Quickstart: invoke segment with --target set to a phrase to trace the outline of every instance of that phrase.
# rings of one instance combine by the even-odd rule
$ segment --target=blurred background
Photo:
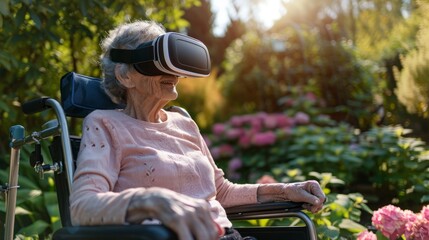
[[[296,181],[306,179],[316,179],[322,182],[330,201],[321,215],[312,216],[318,225],[321,239],[336,239],[355,236],[369,225],[372,211],[387,204],[394,204],[417,212],[429,202],[429,174],[428,170],[429,112],[429,0],[140,0],[136,1],[116,0],[0,0],[0,184],[7,182],[9,157],[8,139],[10,126],[21,123],[30,133],[52,118],[51,112],[43,112],[35,116],[25,116],[20,109],[22,102],[46,95],[60,100],[59,85],[61,76],[70,71],[100,78],[98,59],[100,52],[99,42],[107,35],[107,31],[121,23],[141,19],[150,19],[160,22],[170,31],[183,32],[204,42],[211,52],[212,70],[210,77],[201,79],[182,79],[179,85],[179,99],[173,103],[186,108],[200,127],[216,161],[231,179],[238,182],[275,181]],[[52,176],[40,181],[26,162],[30,149],[23,153],[23,166],[21,170],[16,233],[23,238],[49,239],[52,232],[60,226]],[[4,218],[4,197],[0,196],[0,226]],[[79,120],[72,119],[69,125],[78,134],[80,127]]]

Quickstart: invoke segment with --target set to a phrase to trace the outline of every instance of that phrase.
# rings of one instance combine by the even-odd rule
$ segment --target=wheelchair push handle
[[[21,108],[22,108],[22,111],[26,114],[32,114],[36,113],[41,112],[51,107],[45,103],[50,98],[48,97],[42,97],[40,98],[34,99],[24,103]]]

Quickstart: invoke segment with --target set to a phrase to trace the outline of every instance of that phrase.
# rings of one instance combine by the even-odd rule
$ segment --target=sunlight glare
[[[286,14],[286,10],[282,4],[282,2],[287,2],[290,0],[266,0],[264,1],[260,1],[255,8],[255,15],[258,20],[266,27],[268,28],[272,26],[276,20],[280,19],[282,16]]]

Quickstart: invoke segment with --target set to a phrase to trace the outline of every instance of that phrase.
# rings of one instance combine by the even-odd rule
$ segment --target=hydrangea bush
[[[272,174],[298,168],[302,170],[304,176],[317,169],[318,172],[332,172],[340,179],[344,180],[345,184],[337,190],[352,192],[363,192],[371,202],[381,204],[376,207],[394,203],[401,204],[406,207],[420,206],[422,202],[429,202],[429,176],[428,172],[429,164],[426,143],[414,138],[404,137],[409,131],[399,126],[374,127],[364,132],[354,128],[346,123],[337,123],[327,116],[320,113],[320,106],[313,94],[305,94],[294,99],[286,98],[281,101],[287,110],[280,113],[267,113],[263,112],[233,116],[228,121],[214,124],[212,128],[212,133],[206,136],[212,154],[218,165],[223,168],[230,179],[239,182],[253,182],[266,173]]]
[[[394,240],[398,239],[419,240],[425,240],[429,239],[429,205],[423,207],[419,213],[415,213],[409,210],[402,210],[401,208],[391,205],[387,205],[374,212],[372,219],[372,223],[376,230],[378,230],[377,234],[367,230],[361,232],[358,236],[358,240],[369,240],[386,239]]]
[[[227,121],[214,124],[211,133],[205,136],[209,147],[217,164],[224,169],[229,179],[238,182],[251,182],[273,180],[285,182],[318,179],[317,175],[334,173],[337,183],[324,188],[332,204],[328,204],[321,215],[312,216],[319,226],[323,226],[324,239],[335,239],[341,236],[354,237],[365,229],[359,222],[362,208],[371,213],[363,197],[367,198],[369,206],[375,209],[390,203],[400,203],[402,207],[407,206],[421,207],[423,202],[429,202],[429,162],[427,156],[428,151],[425,144],[417,139],[404,137],[408,130],[398,126],[374,127],[368,131],[362,132],[348,124],[336,122],[320,111],[322,103],[311,93],[283,98],[279,102],[284,105],[286,110],[280,113],[267,113],[263,112],[233,116]],[[371,224],[368,218],[363,224]]]

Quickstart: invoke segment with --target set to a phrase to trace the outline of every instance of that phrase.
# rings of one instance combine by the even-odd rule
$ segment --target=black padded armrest
[[[232,220],[249,218],[269,215],[274,214],[280,214],[284,213],[297,212],[303,210],[303,203],[297,202],[272,202],[268,203],[264,203],[245,205],[227,208],[225,209],[229,219]]]
[[[146,225],[117,225],[89,226],[65,227],[60,229],[54,233],[53,238],[55,240],[96,240],[100,239],[107,240],[116,240],[120,239],[135,240],[177,240],[177,236],[174,232],[162,225],[152,224]]]

